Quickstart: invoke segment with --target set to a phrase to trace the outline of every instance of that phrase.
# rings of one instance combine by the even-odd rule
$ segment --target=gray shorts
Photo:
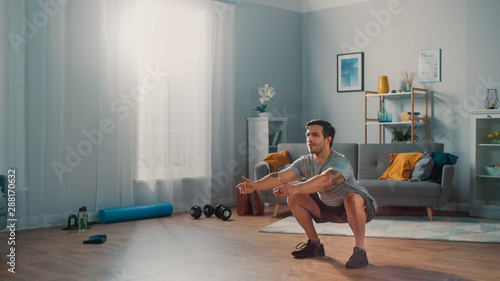
[[[316,217],[317,216],[312,215],[312,217],[316,223],[323,223],[327,222],[340,223],[347,223],[348,220],[344,204],[335,207],[329,206],[323,203],[320,199],[317,193],[310,194],[310,195],[320,208],[321,216],[320,218]],[[364,200],[365,210],[367,221],[367,223],[373,219],[375,215],[376,211],[374,206],[372,200],[360,194]]]

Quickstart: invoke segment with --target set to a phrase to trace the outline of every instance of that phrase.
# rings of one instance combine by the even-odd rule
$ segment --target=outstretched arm
[[[344,176],[340,173],[334,170],[328,169],[330,170],[325,171],[319,175],[315,176],[304,182],[293,185],[289,184],[287,180],[281,179],[281,185],[274,188],[273,192],[276,197],[280,197],[289,196],[296,194],[309,194],[314,193],[320,191],[329,186],[341,184],[344,180]]]
[[[236,186],[240,193],[245,194],[251,193],[256,190],[267,190],[275,187],[282,184],[280,180],[285,180],[288,182],[296,180],[298,177],[294,172],[286,168],[285,170],[268,174],[268,175],[257,181],[253,181],[243,176],[244,182],[240,183]]]

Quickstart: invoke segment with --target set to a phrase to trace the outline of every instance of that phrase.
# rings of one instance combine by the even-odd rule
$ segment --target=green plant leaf
[[[261,112],[265,112],[267,105],[268,104],[265,104],[261,106],[258,106],[254,109],[257,111]]]
[[[395,143],[399,143],[406,142],[411,140],[411,127],[408,127],[406,130],[402,129],[393,128],[392,131],[392,138],[391,142]],[[414,136],[414,141],[418,141],[419,139],[417,135]]]

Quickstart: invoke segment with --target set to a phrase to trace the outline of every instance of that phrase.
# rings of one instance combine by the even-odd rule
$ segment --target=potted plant
[[[270,87],[267,83],[263,87],[259,87],[258,89],[258,93],[260,97],[259,99],[260,105],[255,108],[256,111],[258,111],[258,115],[262,117],[271,117],[273,113],[267,112],[266,113],[266,108],[268,103],[275,98],[276,94],[274,87]]]
[[[493,133],[489,134],[488,133],[488,138],[490,138],[493,144],[494,143],[500,143],[500,132],[499,130],[495,130]]]
[[[406,143],[406,142],[411,140],[411,127],[407,127],[406,131],[403,129],[393,128],[392,131],[392,138],[391,142],[394,143]],[[418,141],[419,137],[415,135],[414,137],[414,141]]]

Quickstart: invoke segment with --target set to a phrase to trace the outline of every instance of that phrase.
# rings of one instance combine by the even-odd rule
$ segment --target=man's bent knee
[[[306,194],[307,195],[301,194],[296,194],[298,195],[288,196],[287,198],[287,202],[289,206],[294,205],[300,204],[301,205],[309,200],[311,200],[310,196]]]
[[[289,207],[292,211],[296,209],[304,209],[308,211],[312,214],[318,217],[319,217],[321,213],[319,207],[309,194],[296,194],[298,195],[289,196],[287,199],[287,203]]]
[[[364,200],[362,196],[356,193],[349,193],[344,196],[344,205],[347,207],[345,208],[356,207],[354,208],[359,207],[365,208],[364,204]]]

